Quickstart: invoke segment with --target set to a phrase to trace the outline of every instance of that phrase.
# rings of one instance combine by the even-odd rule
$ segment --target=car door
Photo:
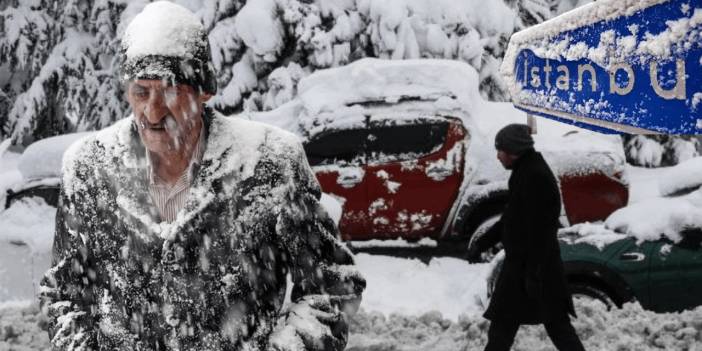
[[[650,291],[651,257],[657,246],[657,242],[647,242],[637,243],[636,239],[632,238],[627,238],[618,243],[619,248],[617,252],[613,254],[611,259],[607,263],[607,267],[618,274],[624,281],[635,297],[641,304],[644,308],[651,308]]]
[[[465,150],[464,140],[466,133],[460,122],[444,118],[429,117],[406,120],[371,116],[367,148],[367,179],[369,207],[368,211],[373,238],[383,239],[400,237],[412,240],[427,237],[438,237],[451,207],[458,193],[463,177],[463,158]]]
[[[371,230],[367,211],[369,204],[367,195],[365,149],[368,133],[365,123],[357,127],[324,131],[312,137],[305,143],[304,148],[309,162],[323,191],[337,199],[342,204],[342,213],[339,223],[339,229],[344,240],[357,240],[366,238]]]
[[[702,230],[697,229],[696,231],[688,231],[683,234],[683,239],[677,244],[667,240],[659,242],[652,255],[650,286],[651,293],[652,309],[659,312],[679,311],[685,309],[693,308],[702,304]]]

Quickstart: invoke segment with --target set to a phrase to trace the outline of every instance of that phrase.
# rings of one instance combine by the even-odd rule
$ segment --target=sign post
[[[636,134],[702,134],[702,3],[698,0],[600,0],[569,12],[541,24],[516,33],[512,36],[501,70],[508,83],[515,107],[532,114],[606,133],[621,132]]]

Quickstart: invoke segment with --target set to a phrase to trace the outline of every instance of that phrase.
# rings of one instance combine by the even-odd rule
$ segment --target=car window
[[[446,139],[449,123],[446,121],[423,121],[411,124],[395,125],[390,125],[383,123],[377,123],[371,125],[370,132],[368,136],[368,144],[367,151],[369,163],[380,163],[411,160],[419,158],[437,151],[442,147]]]
[[[345,130],[338,130],[326,131],[315,136],[308,142],[304,146],[308,161],[311,166],[320,165],[326,165],[344,163],[356,163],[361,162],[363,157],[365,144],[368,137],[368,130],[364,129],[349,129]]]

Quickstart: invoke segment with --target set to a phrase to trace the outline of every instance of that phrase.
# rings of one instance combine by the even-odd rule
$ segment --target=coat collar
[[[173,240],[191,220],[217,198],[219,189],[215,189],[214,184],[225,176],[236,184],[253,175],[253,170],[258,159],[247,154],[258,150],[263,138],[256,143],[247,132],[247,128],[237,128],[237,124],[245,122],[237,118],[223,116],[207,108],[203,118],[206,135],[206,144],[201,164],[197,170],[184,207],[176,220],[170,223],[159,222],[158,213],[147,189],[148,182],[146,168],[148,164],[145,155],[145,149],[140,140],[133,115],[115,125],[115,130],[106,130],[98,134],[98,141],[106,147],[106,164],[114,168],[114,184],[117,195],[116,201],[119,208],[145,227],[149,235],[145,235],[144,239],[151,241],[153,234],[165,239]],[[249,145],[239,145],[247,141]]]
[[[513,171],[515,171],[521,167],[528,160],[540,154],[533,148],[532,149],[525,151],[521,156],[520,154],[519,158],[514,161]]]

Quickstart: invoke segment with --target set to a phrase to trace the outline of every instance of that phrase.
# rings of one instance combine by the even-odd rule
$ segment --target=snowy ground
[[[702,350],[702,307],[677,314],[658,314],[643,310],[636,304],[627,304],[621,310],[607,311],[600,304],[578,300],[575,305],[579,315],[573,323],[587,350],[614,350],[619,351],[638,350]],[[437,312],[431,312],[418,316],[409,316],[395,313],[387,315],[377,312],[369,313],[361,310],[350,322],[351,333],[347,350],[399,351],[442,350],[480,350],[484,347],[489,323],[479,316],[463,315],[456,321],[445,319]],[[42,327],[44,323],[36,305],[30,303],[0,303],[0,351],[48,350],[48,337]],[[542,326],[529,326],[520,328],[513,350],[520,351],[554,350]]]

